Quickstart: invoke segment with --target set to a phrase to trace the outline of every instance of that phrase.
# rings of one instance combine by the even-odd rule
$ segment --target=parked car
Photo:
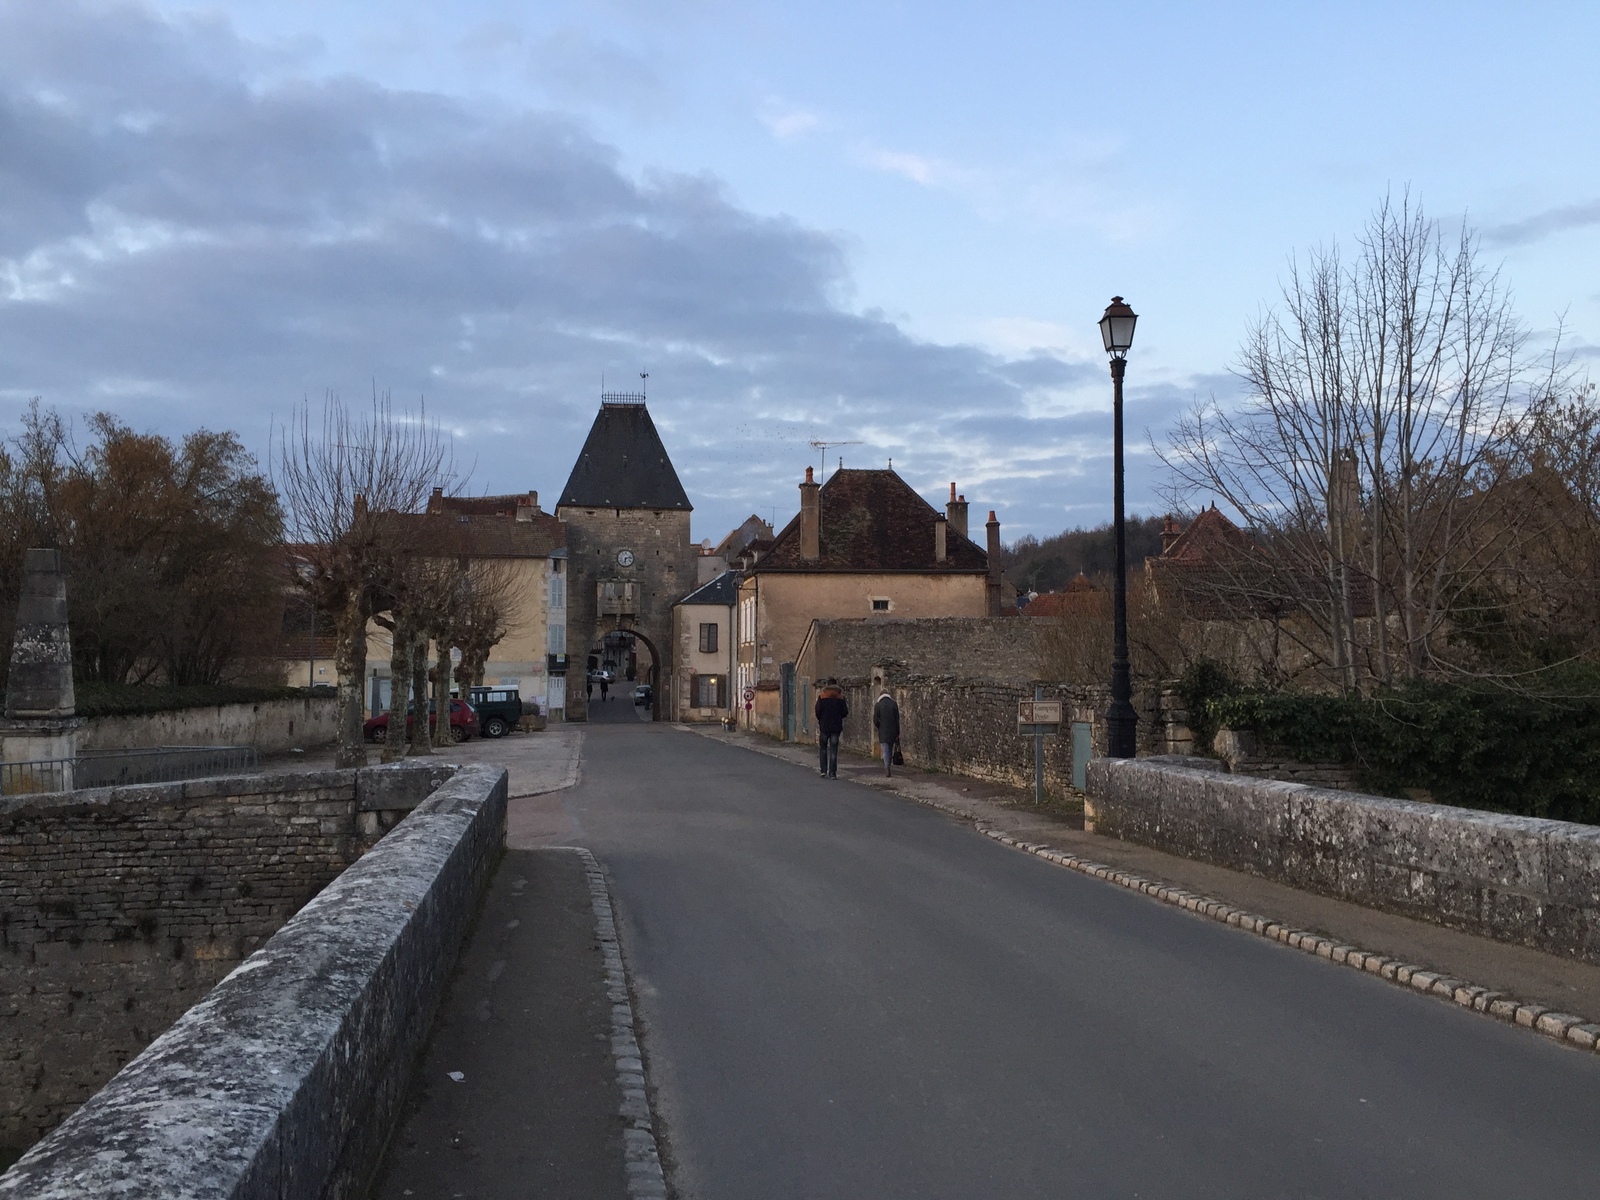
[[[596,684],[604,682],[610,685],[616,682],[615,672],[608,668],[600,668],[588,672],[588,681]]]
[[[480,728],[478,716],[470,704],[458,698],[452,698],[450,705],[449,727],[451,743],[459,743],[480,735]],[[382,743],[388,739],[389,713],[383,712],[367,720],[363,727],[363,735],[368,742]],[[437,720],[435,706],[431,701],[428,707],[430,732],[437,734]],[[408,705],[407,713],[406,734],[409,738],[412,729],[413,707]]]
[[[647,706],[651,705],[653,697],[651,686],[647,684],[640,684],[634,690],[633,701],[636,706]]]
[[[523,714],[523,705],[518,688],[471,688],[469,694],[471,705],[477,713],[482,734],[485,738],[500,738],[516,728]]]

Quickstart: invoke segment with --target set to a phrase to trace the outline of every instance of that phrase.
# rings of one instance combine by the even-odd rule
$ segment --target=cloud
[[[772,134],[781,140],[790,140],[815,130],[821,125],[821,118],[813,112],[800,108],[785,106],[774,101],[764,106],[759,118]]]
[[[873,169],[900,176],[927,188],[949,188],[967,181],[971,173],[934,157],[907,152],[873,148],[863,149],[861,156],[864,162]]]
[[[1062,398],[1105,386],[1103,362],[1032,349],[1009,353],[917,341],[880,314],[851,311],[847,251],[839,237],[738,208],[715,177],[622,170],[619,153],[560,112],[493,112],[444,95],[389,89],[360,78],[305,79],[215,22],[163,20],[142,7],[60,0],[49,5],[0,4],[0,410],[12,419],[31,395],[73,412],[111,406],[133,425],[177,434],[200,425],[234,428],[264,453],[271,421],[330,387],[357,398],[376,384],[404,400],[424,394],[485,490],[559,489],[592,419],[602,371],[618,379],[649,369],[653,412],[696,505],[696,534],[716,536],[757,507],[792,511],[811,438],[861,438],[846,461],[875,465],[888,459],[930,497],[956,478],[974,504],[1001,509],[1009,533],[1053,531],[1068,511],[1104,510],[1105,413],[1076,411]],[[1168,412],[1171,396],[1131,391],[1129,421]]]
[[[1517,221],[1488,228],[1482,234],[1488,244],[1508,246],[1527,244],[1556,234],[1600,224],[1600,200],[1580,204],[1558,207]]]

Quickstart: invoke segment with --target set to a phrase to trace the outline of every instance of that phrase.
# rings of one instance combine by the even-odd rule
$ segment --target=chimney
[[[1169,513],[1164,519],[1161,534],[1161,554],[1166,555],[1181,534],[1181,530],[1173,515]]]
[[[950,498],[946,507],[947,518],[951,529],[962,537],[968,537],[968,505],[963,496],[958,497],[956,491],[956,484],[952,481],[950,485]]]
[[[428,501],[426,511],[429,513],[437,513],[442,511],[443,506],[442,502],[444,494],[444,490],[442,486],[435,486]]]
[[[945,562],[947,558],[947,536],[948,520],[944,514],[936,514],[934,528],[934,545],[936,562],[941,563]]]
[[[813,468],[807,466],[805,480],[800,486],[800,555],[803,561],[817,561],[820,557],[820,504],[819,497],[820,485],[813,481]]]
[[[531,522],[534,516],[538,513],[536,492],[529,492],[526,496],[518,497],[515,512],[515,519],[519,522]]]
[[[1000,524],[997,519],[994,510],[990,510],[986,525],[987,537],[987,562],[988,566],[987,587],[988,614],[991,618],[1000,616],[1002,589],[1001,584],[1000,561],[1001,548],[1000,535]]]
[[[366,500],[364,494],[358,493],[354,495],[352,505],[352,516],[353,522],[360,521],[366,517],[368,509]]]

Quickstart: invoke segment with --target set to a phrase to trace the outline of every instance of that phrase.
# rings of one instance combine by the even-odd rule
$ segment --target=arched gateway
[[[647,410],[643,394],[607,394],[559,500],[555,514],[565,523],[568,555],[568,650],[573,667],[603,658],[605,635],[619,630],[635,634],[650,650],[653,715],[661,716],[663,696],[673,676],[672,605],[696,585],[695,554],[690,541],[690,503]],[[583,687],[568,688],[567,719],[584,719],[587,714]]]

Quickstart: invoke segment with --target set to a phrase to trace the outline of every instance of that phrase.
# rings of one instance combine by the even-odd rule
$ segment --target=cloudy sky
[[[1477,224],[1536,334],[1566,318],[1570,348],[1586,359],[1600,349],[1600,162],[1592,52],[1600,42],[1600,7],[1568,4],[1151,4],[569,0],[223,0],[211,3],[0,0],[0,423],[11,429],[31,396],[75,414],[109,408],[137,427],[177,434],[200,425],[237,429],[264,458],[274,423],[329,389],[359,400],[376,387],[427,405],[454,433],[474,491],[559,490],[606,384],[631,387],[648,370],[652,411],[696,505],[695,536],[719,536],[750,511],[787,520],[813,439],[851,440],[846,465],[893,465],[932,498],[954,478],[977,509],[998,508],[1008,537],[1100,521],[1109,514],[1109,382],[1094,323],[1112,292],[1127,295],[1142,317],[1129,372],[1131,434],[1160,433],[1196,397],[1234,393],[1229,368],[1247,323],[1273,295],[1290,253],[1353,234],[1385,189],[1410,187],[1434,215]],[[1133,460],[1129,504],[1154,511],[1161,477],[1146,447]]]

